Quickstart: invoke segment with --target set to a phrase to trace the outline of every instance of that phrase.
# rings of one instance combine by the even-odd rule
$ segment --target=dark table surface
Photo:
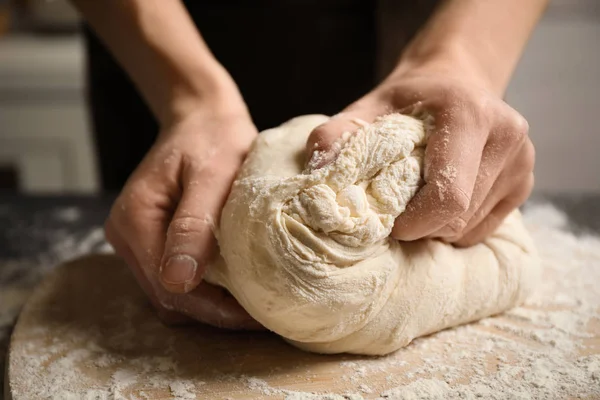
[[[7,193],[0,193],[0,389],[2,388],[3,364],[10,334],[21,306],[33,288],[49,270],[61,262],[84,254],[106,250],[107,246],[103,236],[102,225],[107,215],[114,196],[25,196]],[[541,203],[548,203],[565,212],[569,219],[571,229],[577,232],[600,233],[600,194],[576,195],[572,194],[534,195],[525,208]]]

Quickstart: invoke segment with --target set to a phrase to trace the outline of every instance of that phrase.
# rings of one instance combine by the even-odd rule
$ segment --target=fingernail
[[[188,282],[194,278],[197,268],[197,262],[191,257],[187,255],[178,255],[170,257],[161,272],[161,277],[165,282],[173,284],[180,284]]]

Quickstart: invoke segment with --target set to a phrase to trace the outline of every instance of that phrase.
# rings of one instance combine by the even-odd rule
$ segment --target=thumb
[[[346,139],[346,135],[351,134],[361,127],[371,123],[377,117],[378,113],[374,108],[352,108],[335,115],[328,121],[314,129],[311,133],[307,141],[306,149],[308,158],[307,167],[312,170],[321,168],[334,161],[341,150]]]
[[[219,191],[215,187],[214,181],[211,186],[204,178],[195,181],[187,180],[195,184],[189,185],[183,190],[181,199],[168,227],[164,253],[162,258],[160,270],[160,281],[165,289],[173,293],[187,293],[197,287],[201,281],[208,265],[217,253],[217,243],[213,232],[216,225],[222,201]],[[208,193],[212,185],[214,192]]]

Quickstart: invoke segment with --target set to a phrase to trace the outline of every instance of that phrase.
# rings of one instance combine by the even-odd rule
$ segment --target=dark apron
[[[189,0],[184,2],[210,49],[235,80],[249,108],[252,117],[259,130],[276,126],[297,115],[316,113],[333,115],[372,89],[392,67],[406,43],[431,12],[436,1],[359,0]],[[118,191],[153,143],[158,132],[158,124],[129,79],[93,33],[86,27],[88,95],[95,141],[100,166],[102,190]]]

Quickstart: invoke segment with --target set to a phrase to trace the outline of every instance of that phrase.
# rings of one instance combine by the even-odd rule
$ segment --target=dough
[[[207,273],[206,280],[227,288],[253,317],[266,327],[302,349],[323,353],[387,354],[407,345],[414,338],[501,312],[522,302],[532,289],[539,273],[539,263],[533,244],[516,211],[510,215],[499,229],[483,243],[463,250],[435,240],[399,242],[389,237],[395,219],[422,184],[421,173],[426,137],[423,121],[407,116],[392,114],[360,128],[347,139],[337,160],[328,166],[317,170],[304,169],[306,139],[313,128],[329,119],[325,116],[313,115],[298,117],[277,128],[265,131],[257,139],[235,182],[222,214],[218,236],[222,257]]]

